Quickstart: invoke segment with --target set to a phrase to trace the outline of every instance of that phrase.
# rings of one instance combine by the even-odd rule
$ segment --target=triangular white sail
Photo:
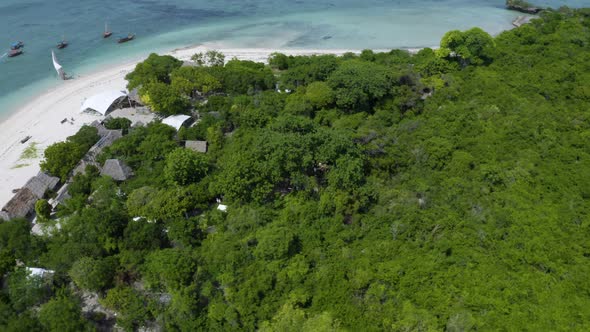
[[[55,55],[54,51],[52,51],[52,58],[54,67],[57,72],[57,73],[60,78],[60,79],[65,80],[65,72],[64,72],[62,67],[58,62]]]

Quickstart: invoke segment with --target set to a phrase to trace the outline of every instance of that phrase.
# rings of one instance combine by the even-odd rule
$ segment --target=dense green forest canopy
[[[274,54],[267,65],[234,59],[221,66],[215,52],[212,66],[183,68],[175,58],[152,55],[128,77],[130,87],[139,87],[156,112],[167,114],[199,112],[201,121],[179,132],[159,122],[131,129],[128,123],[112,122],[109,126],[130,131],[103,152],[99,159],[118,158],[129,164],[136,177],[118,183],[92,169],[73,178],[69,199],[46,224],[59,223],[61,228],[49,237],[31,236],[29,222],[21,220],[0,223],[0,270],[4,286],[0,298],[0,329],[8,331],[90,331],[105,323],[101,315],[83,314],[79,298],[84,291],[97,293],[100,305],[117,312],[116,324],[126,330],[158,326],[170,331],[460,331],[477,330],[590,331],[590,45],[590,9],[545,11],[540,19],[492,38],[480,29],[450,32],[443,39],[439,50],[424,49],[413,55],[403,51],[302,57]],[[80,134],[47,150],[43,169],[64,178],[74,165],[72,158],[93,143],[95,133],[86,128]],[[210,150],[205,154],[180,148],[179,141],[187,139],[208,140]],[[23,266],[37,266],[56,271],[50,281],[29,276]],[[218,198],[228,209],[218,210]]]

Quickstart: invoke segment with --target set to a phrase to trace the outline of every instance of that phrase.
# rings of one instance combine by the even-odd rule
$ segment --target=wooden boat
[[[135,34],[133,34],[129,33],[128,35],[123,37],[119,37],[118,42],[119,43],[124,43],[133,40],[135,36]]]
[[[62,49],[68,46],[68,42],[65,40],[65,36],[64,38],[63,36],[62,41],[61,41],[57,44],[57,48],[60,49]]]
[[[105,30],[103,34],[103,38],[107,38],[111,36],[112,36],[112,32],[108,29],[108,26],[106,22],[105,25]]]
[[[67,79],[66,74],[63,69],[63,68],[59,63],[57,59],[53,50],[51,51],[52,55],[52,59],[54,67],[60,79],[65,80]]]
[[[18,42],[12,44],[11,46],[11,50],[15,50],[20,49],[24,47],[24,43],[22,41],[18,41]]]
[[[19,55],[23,54],[23,50],[21,49],[14,49],[16,50],[11,50],[8,54],[7,56],[10,57],[15,57]]]

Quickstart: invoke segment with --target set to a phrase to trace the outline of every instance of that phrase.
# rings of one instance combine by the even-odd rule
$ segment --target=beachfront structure
[[[86,154],[81,160],[73,171],[73,176],[80,173],[84,174],[87,165],[93,165],[100,169],[100,164],[96,163],[96,158],[102,151],[106,147],[112,145],[115,141],[123,136],[122,129],[112,130],[108,129],[97,120],[90,125],[98,129],[98,135],[101,137],[98,142],[93,145]]]
[[[187,115],[185,115],[179,114],[181,115],[176,115],[170,116],[162,120],[162,123],[170,126],[174,128],[178,131],[183,125],[187,125],[188,124],[191,117]]]
[[[44,197],[47,191],[56,189],[60,178],[52,177],[40,171],[36,176],[32,178],[20,189],[16,193],[13,197],[2,209],[2,213],[0,216],[3,219],[8,220],[16,218],[25,218],[31,216],[34,212],[36,201]]]
[[[39,198],[28,188],[21,188],[13,197],[2,209],[7,220],[18,218],[24,218],[29,216],[33,214],[36,202]]]
[[[129,90],[128,96],[129,100],[135,104],[142,105],[143,105],[143,103],[139,94],[139,89],[137,88],[135,88],[130,91]]]
[[[132,177],[133,173],[132,169],[120,160],[116,159],[107,159],[101,171],[101,175],[110,177],[117,181],[124,181]]]
[[[207,141],[193,141],[187,140],[185,143],[185,148],[192,150],[196,152],[206,153],[207,151],[208,145]]]
[[[113,105],[127,97],[127,93],[123,91],[115,90],[109,90],[111,91],[106,91],[86,99],[81,107],[80,112],[95,112],[99,114],[104,116],[112,109]]]
[[[39,172],[36,176],[28,180],[23,188],[27,188],[40,199],[44,197],[45,193],[49,190],[55,190],[57,187],[60,180],[59,178],[50,176],[43,172]]]

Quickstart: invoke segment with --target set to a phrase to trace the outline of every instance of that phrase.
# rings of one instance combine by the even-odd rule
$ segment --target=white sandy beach
[[[115,66],[98,72],[61,83],[56,82],[56,87],[34,98],[8,118],[0,123],[0,207],[5,205],[13,195],[13,190],[21,188],[29,178],[37,174],[40,169],[39,165],[44,149],[53,143],[64,140],[78,131],[81,126],[103,118],[102,117],[80,113],[80,108],[85,99],[106,90],[125,90],[126,84],[125,75],[133,69],[136,63],[144,59],[139,59],[133,62]],[[188,60],[193,54],[205,51],[209,49],[217,49],[226,55],[226,60],[235,58],[260,62],[266,62],[270,53],[277,52],[293,55],[332,54],[342,54],[352,50],[282,50],[260,49],[224,49],[222,45],[209,44],[178,49],[168,53],[182,60]],[[22,158],[23,151],[33,143],[38,151],[36,157],[28,159]],[[32,137],[27,143],[21,144],[21,140],[28,136]],[[68,122],[60,124],[67,117]]]

